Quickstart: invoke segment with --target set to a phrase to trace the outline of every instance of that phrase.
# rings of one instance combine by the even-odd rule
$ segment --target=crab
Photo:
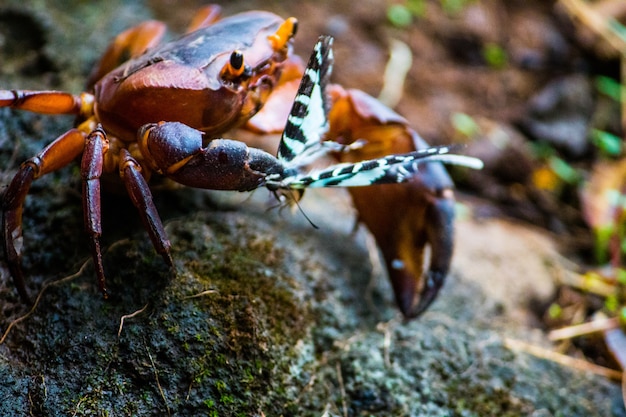
[[[185,35],[171,42],[158,45],[165,32],[165,24],[148,20],[117,35],[89,76],[86,91],[78,95],[57,91],[0,90],[0,106],[46,114],[76,114],[78,124],[57,138],[35,156],[22,163],[3,195],[2,229],[6,261],[18,293],[26,302],[30,301],[21,264],[23,243],[21,214],[32,181],[66,166],[81,156],[84,217],[99,287],[106,298],[107,294],[101,247],[100,177],[118,172],[157,252],[173,267],[169,241],[152,199],[149,183],[151,176],[161,175],[187,186],[210,189],[248,191],[265,185],[274,192],[332,185],[325,178],[341,173],[358,172],[365,166],[383,167],[399,165],[395,177],[383,186],[349,188],[360,221],[370,230],[382,252],[399,309],[407,319],[420,315],[436,298],[449,270],[453,250],[454,186],[440,162],[417,165],[406,163],[417,155],[427,156],[446,152],[432,151],[402,116],[363,92],[342,87],[312,79],[313,62],[318,71],[333,59],[314,52],[307,68],[292,53],[292,40],[298,24],[295,18],[284,19],[270,12],[252,11],[221,18],[218,6],[207,6],[198,12]],[[219,139],[221,135],[237,126],[263,132],[281,131],[295,95],[295,100],[285,132],[307,134],[302,125],[294,126],[299,106],[311,114],[322,111],[319,135],[301,142],[284,132],[278,157],[235,140]],[[316,175],[303,175],[300,167],[293,164],[295,148],[309,141],[339,163]],[[309,109],[312,88],[323,96],[322,110]],[[425,247],[430,245],[430,258],[425,268]],[[304,75],[297,96],[298,80]]]

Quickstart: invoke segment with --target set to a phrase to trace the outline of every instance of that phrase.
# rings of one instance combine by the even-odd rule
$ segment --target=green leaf
[[[593,129],[591,133],[591,139],[593,144],[599,148],[601,152],[607,155],[612,156],[620,156],[622,149],[622,139],[617,136],[605,131]]]
[[[619,302],[616,296],[617,295],[611,295],[606,298],[604,303],[605,307],[609,312],[613,313],[617,312],[617,311],[619,307]]]
[[[595,233],[595,245],[594,252],[596,260],[599,264],[605,263],[608,258],[608,248],[611,237],[613,234],[615,229],[614,225],[607,225],[596,228]]]
[[[398,4],[390,6],[387,10],[387,17],[391,24],[397,27],[403,28],[409,26],[412,22],[413,17],[411,12],[406,6]]]
[[[473,136],[479,132],[479,127],[475,120],[470,116],[464,113],[457,112],[451,115],[451,121],[455,129],[455,130],[468,137]]]
[[[619,319],[622,325],[626,325],[626,307],[622,307],[619,312]]]
[[[406,8],[416,17],[421,18],[419,17],[424,17],[426,13],[426,1],[424,0],[408,0],[406,4]]]
[[[440,0],[444,12],[450,15],[455,15],[460,13],[472,0]]]
[[[582,178],[579,172],[568,163],[562,159],[554,156],[549,159],[549,165],[554,172],[564,181],[570,184],[575,184],[579,182]]]
[[[507,65],[508,59],[506,51],[499,45],[495,43],[486,43],[483,47],[482,53],[484,58],[489,66],[496,69],[502,69]]]
[[[548,316],[552,319],[557,319],[561,316],[562,312],[562,307],[558,304],[554,303],[549,306],[548,312]]]
[[[622,86],[619,82],[609,77],[603,76],[599,76],[595,78],[595,85],[597,90],[602,93],[616,101],[621,103]]]

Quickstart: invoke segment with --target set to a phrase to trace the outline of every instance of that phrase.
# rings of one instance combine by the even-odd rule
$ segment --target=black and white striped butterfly
[[[307,168],[329,152],[346,150],[351,147],[324,139],[329,127],[328,118],[328,102],[325,90],[332,70],[333,60],[332,46],[333,38],[329,36],[321,36],[315,46],[303,76],[290,114],[280,142],[277,157],[284,167],[284,172],[267,175],[265,180],[267,188],[282,196],[289,198],[288,190],[297,190],[301,194],[304,188],[368,186],[378,184],[400,183],[407,181],[417,172],[419,163],[435,161],[478,169],[482,168],[482,161],[473,157],[451,154],[452,148],[447,146],[433,147],[404,154],[394,155],[353,163],[342,163],[323,168]],[[291,199],[300,197],[291,195]]]
[[[323,153],[326,147],[323,141],[329,127],[327,115],[329,108],[325,90],[332,71],[334,60],[332,49],[333,38],[329,36],[321,36],[316,44],[303,75],[294,103],[286,124],[279,146],[277,155],[279,160],[292,170],[303,167]]]

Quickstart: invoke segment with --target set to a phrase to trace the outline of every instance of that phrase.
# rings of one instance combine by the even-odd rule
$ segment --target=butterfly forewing
[[[297,159],[306,157],[311,149],[320,149],[323,138],[328,129],[328,121],[327,117],[328,105],[325,90],[332,68],[333,63],[332,44],[333,38],[329,36],[321,36],[315,46],[302,79],[278,149],[278,159],[292,165],[299,166]]]

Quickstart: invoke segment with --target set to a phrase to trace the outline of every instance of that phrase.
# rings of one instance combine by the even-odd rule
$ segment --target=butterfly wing
[[[297,174],[283,179],[283,186],[288,188],[297,189],[320,187],[344,187],[367,186],[379,184],[401,183],[407,181],[417,173],[420,163],[431,162],[439,162],[467,167],[480,170],[484,164],[479,159],[471,157],[449,153],[452,148],[445,146],[440,147],[433,147],[404,154],[386,156],[381,158],[352,163],[345,163],[333,165],[325,169],[315,171],[304,174]]]
[[[313,155],[321,150],[323,137],[328,129],[328,101],[325,93],[325,89],[332,70],[333,62],[332,44],[333,38],[329,36],[321,36],[315,46],[310,58],[302,79],[283,133],[278,150],[278,158],[288,166],[299,167],[305,165],[307,161],[313,159]]]
[[[335,142],[323,141],[328,129],[328,102],[325,91],[332,69],[333,61],[332,44],[333,38],[329,36],[321,36],[315,46],[303,76],[280,142],[277,157],[284,167],[284,172],[266,177],[266,186],[272,190],[301,190],[314,187],[347,187],[406,182],[419,170],[419,164],[423,162],[440,162],[478,169],[482,168],[482,162],[475,158],[450,153],[452,149],[448,147],[434,147],[399,155],[389,155],[381,158],[353,163],[336,164],[326,168],[307,171],[308,166],[322,156],[332,151],[341,151],[345,147]]]

